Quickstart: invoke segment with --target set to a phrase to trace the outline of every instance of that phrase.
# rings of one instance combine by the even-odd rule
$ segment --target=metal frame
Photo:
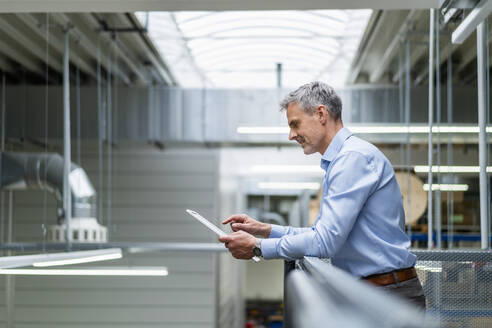
[[[405,124],[409,127],[411,123],[411,69],[410,65],[411,55],[411,41],[408,35],[406,42],[405,49],[405,114]],[[410,133],[407,132],[405,141],[406,147],[407,183],[407,206],[408,216],[411,217],[411,195],[410,191],[411,183],[411,156],[410,137]],[[410,219],[407,226],[407,235],[411,238],[412,233],[412,229]]]
[[[477,28],[477,78],[478,100],[479,139],[479,156],[480,172],[479,176],[480,200],[480,210],[481,244],[482,249],[488,249],[490,244],[489,240],[490,230],[488,222],[488,199],[487,195],[488,187],[488,179],[486,170],[487,162],[487,141],[486,124],[487,116],[486,111],[488,110],[487,105],[487,96],[489,91],[487,89],[487,48],[487,37],[486,24],[482,21]],[[488,1],[488,2],[492,11],[492,1]]]
[[[452,34],[452,43],[459,44],[466,40],[471,33],[477,28],[478,29],[483,22],[488,16],[492,11],[492,1],[486,0],[482,0],[477,5],[458,27],[457,27]]]
[[[428,181],[429,188],[428,195],[428,207],[427,211],[428,229],[428,248],[433,249],[433,241],[432,237],[433,231],[433,206],[432,181],[433,175],[432,171],[433,159],[433,136],[432,129],[433,121],[434,99],[434,37],[436,9],[430,9],[430,16],[429,39],[429,81],[428,104],[428,123],[429,127],[428,142],[428,166],[429,164]]]
[[[112,116],[113,112],[112,95],[113,80],[111,75],[113,70],[116,70],[118,65],[114,65],[111,56],[111,48],[114,44],[110,42],[107,57],[107,73],[106,110],[106,122],[105,126],[106,130],[106,153],[107,157],[106,162],[107,166],[106,179],[106,215],[107,237],[109,241],[112,233],[112,225],[111,221],[112,217],[112,166],[113,130],[113,120]]]
[[[64,144],[63,188],[63,205],[66,228],[66,235],[67,247],[69,250],[72,239],[72,235],[70,230],[70,226],[72,214],[71,191],[70,192],[69,176],[71,165],[71,144],[70,140],[71,136],[70,127],[70,85],[69,54],[69,28],[67,25],[67,28],[64,32],[64,44],[63,67],[63,101],[64,113],[63,117],[64,123],[64,136],[63,138]]]
[[[436,11],[435,34],[435,48],[436,78],[435,80],[436,84],[435,88],[436,94],[436,123],[439,127],[441,123],[441,88],[440,55],[440,37],[439,33],[440,27],[440,15],[439,11]],[[435,203],[436,207],[435,206],[436,238],[436,248],[440,249],[442,246],[442,225],[441,202],[441,189],[435,191],[436,197]],[[437,131],[436,156],[436,164],[439,168],[441,165],[441,140],[440,131]],[[441,173],[438,169],[437,176],[437,184],[441,185]]]
[[[447,59],[447,121],[450,125],[452,121],[453,107],[453,85],[452,87],[453,80],[452,57],[450,52]],[[452,219],[454,211],[454,197],[453,192],[449,191],[447,193],[447,220],[448,242],[448,249],[453,248],[453,236],[454,234],[453,219]],[[446,165],[451,166],[453,165],[453,146],[451,142],[450,136],[448,133],[447,148],[447,161]],[[450,174],[451,178],[454,179],[454,174]]]

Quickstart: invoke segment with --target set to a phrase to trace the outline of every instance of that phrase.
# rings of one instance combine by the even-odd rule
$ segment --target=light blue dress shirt
[[[266,259],[281,258],[291,260],[309,256],[331,259],[332,264],[358,277],[381,273],[414,266],[417,257],[409,251],[410,241],[402,229],[404,215],[401,195],[392,166],[386,157],[373,145],[355,136],[346,128],[342,128],[336,135],[322,157],[321,166],[326,173],[323,182],[320,211],[312,228],[296,228],[273,225],[269,238],[261,241],[262,256]]]

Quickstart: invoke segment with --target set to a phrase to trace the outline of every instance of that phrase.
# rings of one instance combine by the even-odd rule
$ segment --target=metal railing
[[[413,253],[417,255],[418,260],[416,264],[417,271],[427,299],[427,311],[433,315],[440,323],[442,327],[492,327],[492,251],[482,250],[456,250],[434,251],[420,251],[414,250]]]
[[[474,250],[450,250],[442,251],[412,250],[417,256],[416,268],[427,298],[427,311],[426,315],[405,302],[363,282],[344,272],[330,265],[327,261],[315,258],[307,258],[294,262],[286,262],[285,267],[284,301],[285,307],[284,326],[288,328],[319,327],[479,327],[492,326],[492,251]]]
[[[438,323],[423,312],[404,301],[355,278],[321,259],[305,258],[296,262],[295,268],[286,274],[284,302],[285,309],[284,322],[284,327],[289,328],[345,327],[370,328],[399,327],[416,328],[439,327]]]

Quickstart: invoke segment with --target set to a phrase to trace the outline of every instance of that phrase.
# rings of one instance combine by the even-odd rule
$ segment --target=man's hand
[[[236,214],[231,216],[222,222],[222,224],[230,223],[232,230],[236,232],[241,230],[253,235],[260,236],[264,238],[268,238],[270,234],[271,230],[271,225],[269,224],[260,222],[250,217],[245,214]]]
[[[238,231],[228,235],[219,237],[219,241],[225,243],[226,248],[228,248],[234,258],[238,259],[250,259],[254,256],[253,251],[255,244],[256,238],[250,234],[246,232],[242,231]]]

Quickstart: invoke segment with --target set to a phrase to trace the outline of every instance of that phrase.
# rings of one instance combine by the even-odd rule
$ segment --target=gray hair
[[[332,118],[336,121],[341,119],[342,103],[340,98],[332,87],[322,82],[316,81],[303,85],[294,91],[290,92],[280,103],[281,111],[286,110],[290,104],[295,103],[304,111],[312,115],[315,109],[320,105],[324,105]]]

